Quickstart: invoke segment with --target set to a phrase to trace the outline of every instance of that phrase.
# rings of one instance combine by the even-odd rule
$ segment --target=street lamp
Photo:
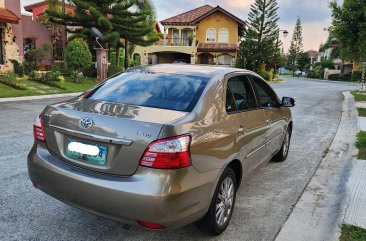
[[[289,32],[287,30],[283,30],[279,29],[277,34],[276,49],[277,51],[279,47],[279,41],[280,33],[282,32],[284,37],[286,38],[288,36]],[[276,74],[277,70],[277,62],[275,59],[275,67],[274,74]]]

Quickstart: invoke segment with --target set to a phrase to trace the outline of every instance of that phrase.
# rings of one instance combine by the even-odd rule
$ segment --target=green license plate
[[[106,146],[87,143],[75,141],[71,139],[68,139],[67,142],[66,152],[66,156],[70,158],[78,161],[82,161],[87,163],[99,166],[106,166],[107,155],[107,151],[108,149]]]

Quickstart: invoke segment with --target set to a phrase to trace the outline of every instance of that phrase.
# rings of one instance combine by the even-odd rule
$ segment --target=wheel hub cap
[[[222,183],[220,187],[216,203],[216,221],[219,226],[223,226],[227,223],[232,211],[232,207],[234,199],[234,185],[233,181],[231,177],[227,177]]]

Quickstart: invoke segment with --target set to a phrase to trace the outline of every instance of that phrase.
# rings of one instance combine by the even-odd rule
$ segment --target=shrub
[[[123,71],[124,67],[123,66],[111,65],[108,68],[108,77],[112,76],[119,73]]]
[[[96,77],[97,75],[97,68],[96,70],[95,65],[94,63],[90,65],[89,66],[89,67],[84,70],[84,76],[91,77]]]
[[[273,79],[273,69],[269,70],[271,71],[261,71],[260,70],[259,75],[265,79],[267,81],[272,81]]]
[[[362,81],[362,71],[354,71],[352,74],[351,80],[354,82],[358,82]]]
[[[334,81],[338,81],[340,74],[332,74],[328,76],[329,80]]]
[[[21,90],[25,90],[27,86],[25,83],[21,83],[27,78],[18,78],[16,74],[12,73],[6,73],[8,74],[1,75],[0,78],[0,82],[13,88]]]
[[[348,74],[340,74],[338,78],[338,81],[351,81],[351,77],[352,77],[350,73],[346,73]]]
[[[89,67],[92,61],[92,55],[87,44],[83,39],[79,38],[74,38],[68,45],[65,50],[64,55],[65,61],[68,67],[75,71],[79,71]]]
[[[24,58],[24,70],[26,74],[30,74],[33,70],[37,70],[38,66],[42,60],[44,60],[47,55],[50,51],[52,47],[50,46],[52,45],[45,43],[47,44],[43,44],[41,48],[33,49],[30,50],[25,53]]]
[[[13,60],[12,62],[14,66],[14,70],[15,74],[16,74],[20,77],[23,77],[24,75],[24,70],[23,65],[18,62],[17,60]]]
[[[62,86],[65,81],[64,77],[63,77],[61,72],[57,71],[32,71],[30,75],[30,77],[31,79],[44,84],[47,85],[61,89],[66,89]]]

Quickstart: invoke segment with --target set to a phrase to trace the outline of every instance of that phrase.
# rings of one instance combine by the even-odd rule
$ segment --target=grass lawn
[[[366,109],[364,108],[357,108],[358,110],[359,116],[362,117],[366,117]]]
[[[355,226],[343,224],[341,227],[341,234],[340,241],[366,241],[366,230]]]
[[[18,90],[10,87],[6,85],[0,83],[0,98],[12,97],[29,96],[43,95],[56,94],[67,93],[82,92],[90,88],[96,84],[96,79],[92,78],[84,77],[83,83],[77,84],[71,81],[70,79],[66,78],[66,81],[64,82],[64,86],[67,90],[64,90],[46,85],[38,82],[27,80],[21,82],[27,84],[27,90]]]
[[[361,101],[366,101],[366,92],[354,91],[352,91],[351,94],[354,95],[355,99],[356,102]]]
[[[365,132],[362,131],[358,133],[357,136],[356,146],[359,150],[358,158],[364,160],[366,160],[366,132]]]

